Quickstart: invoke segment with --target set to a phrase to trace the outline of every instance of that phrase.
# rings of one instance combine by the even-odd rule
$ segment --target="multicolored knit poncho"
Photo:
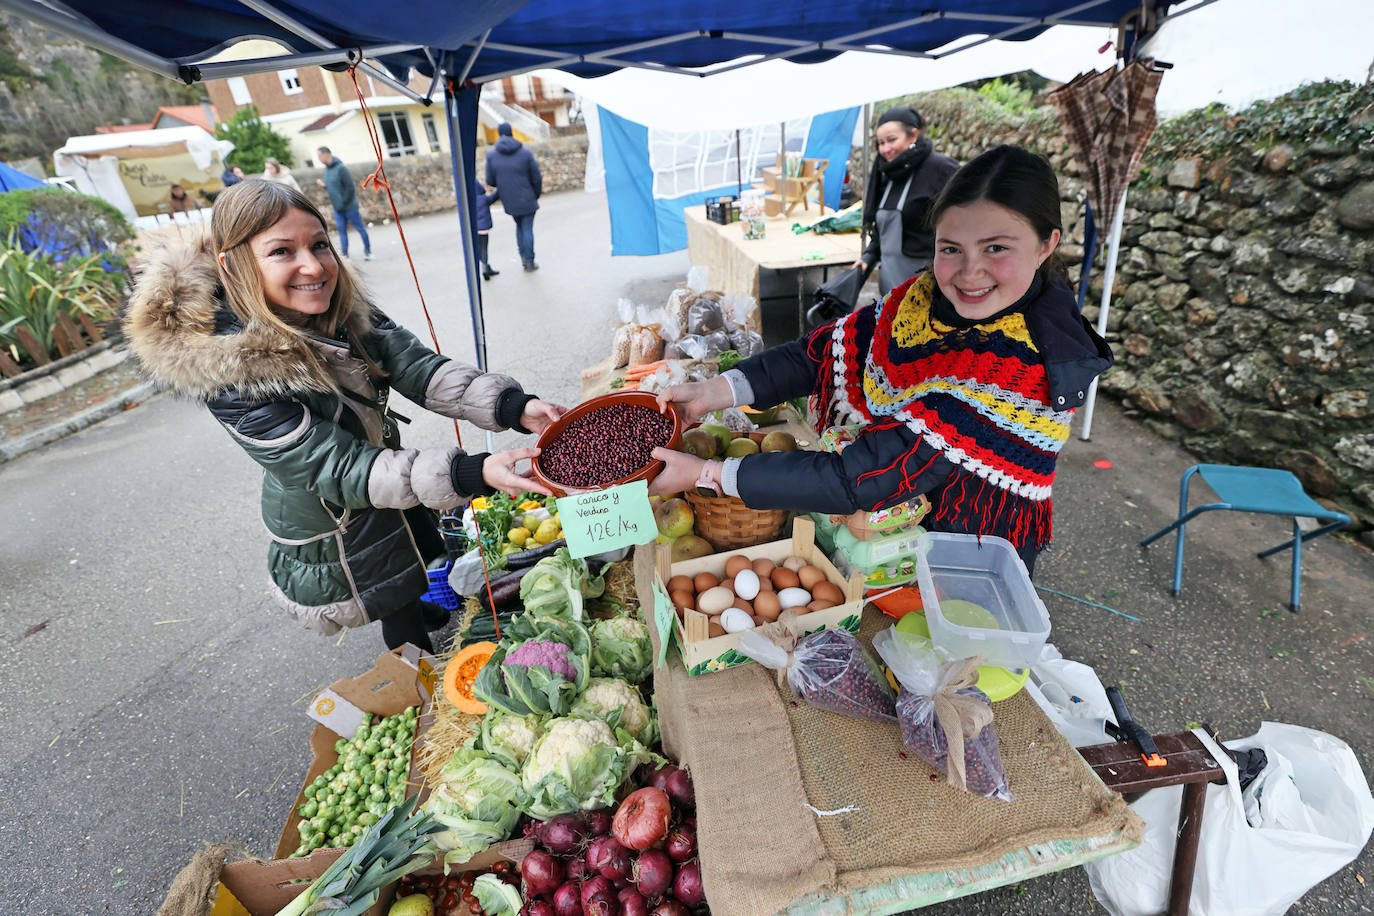
[[[861,423],[876,429],[904,424],[934,451],[967,473],[954,473],[939,493],[930,493],[934,519],[977,532],[1002,536],[1017,546],[1043,547],[1051,538],[1051,491],[1057,455],[1069,437],[1071,410],[1052,410],[1044,363],[1021,311],[961,329],[941,322],[932,314],[933,276],[927,272],[894,289],[876,310],[863,309],[835,322],[814,406],[818,417],[830,425]],[[869,472],[877,475],[901,466],[904,480],[914,480],[923,468],[910,467],[918,449],[913,449],[890,467]]]

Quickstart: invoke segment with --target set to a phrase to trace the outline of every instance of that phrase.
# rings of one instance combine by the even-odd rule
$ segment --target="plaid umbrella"
[[[1163,72],[1137,59],[1121,69],[1082,74],[1050,95],[1050,101],[1058,110],[1070,141],[1079,159],[1084,162],[1089,204],[1099,219],[1110,221],[1129,184],[1138,175],[1145,148],[1158,123],[1154,103]]]
[[[1084,227],[1084,258],[1078,297],[1080,311],[1085,297],[1096,248],[1095,213],[1111,227],[1102,301],[1098,317],[1098,331],[1105,334],[1120,228],[1114,218],[1130,183],[1139,172],[1144,150],[1158,122],[1154,102],[1163,72],[1137,59],[1119,70],[1082,74],[1049,96],[1058,111],[1069,139],[1079,159],[1085,164],[1088,204]],[[1092,380],[1080,427],[1080,439],[1089,440],[1098,381]]]

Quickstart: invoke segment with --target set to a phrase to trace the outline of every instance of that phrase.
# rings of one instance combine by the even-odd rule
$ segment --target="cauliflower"
[[[526,761],[522,776],[526,788],[532,788],[556,768],[562,759],[580,757],[597,744],[617,746],[616,738],[604,721],[573,718],[562,718],[552,722],[537,745],[535,751]]]
[[[484,716],[479,731],[472,740],[474,745],[518,769],[524,762],[533,748],[545,719],[541,716],[517,716],[506,713],[495,707],[491,707]]]
[[[653,660],[651,641],[646,626],[639,620],[630,616],[618,616],[613,618],[597,621],[591,627],[592,650],[591,655],[592,674],[607,677],[619,677],[637,684],[646,679],[652,670]]]
[[[655,725],[653,713],[644,703],[638,690],[626,681],[618,678],[592,678],[572,709],[572,714],[604,720],[625,729],[645,744],[653,744]],[[619,713],[618,721],[613,718]]]

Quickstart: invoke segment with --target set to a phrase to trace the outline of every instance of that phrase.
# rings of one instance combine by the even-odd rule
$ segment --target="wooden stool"
[[[1187,916],[1197,857],[1207,784],[1225,782],[1224,772],[1213,756],[1191,732],[1154,737],[1160,753],[1168,761],[1165,767],[1148,767],[1134,743],[1116,742],[1079,748],[1079,753],[1108,788],[1123,794],[1179,785],[1184,786],[1171,881],[1167,916]]]

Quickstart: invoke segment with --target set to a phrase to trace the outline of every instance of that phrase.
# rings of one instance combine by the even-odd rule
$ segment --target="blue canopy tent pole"
[[[477,367],[485,372],[488,364],[481,288],[477,274],[475,209],[469,167],[475,169],[476,131],[478,116],[478,89],[462,88],[455,92],[452,83],[445,83],[445,106],[456,202],[459,217],[466,285],[468,292]],[[488,430],[486,437],[488,452],[492,447],[492,435]]]

